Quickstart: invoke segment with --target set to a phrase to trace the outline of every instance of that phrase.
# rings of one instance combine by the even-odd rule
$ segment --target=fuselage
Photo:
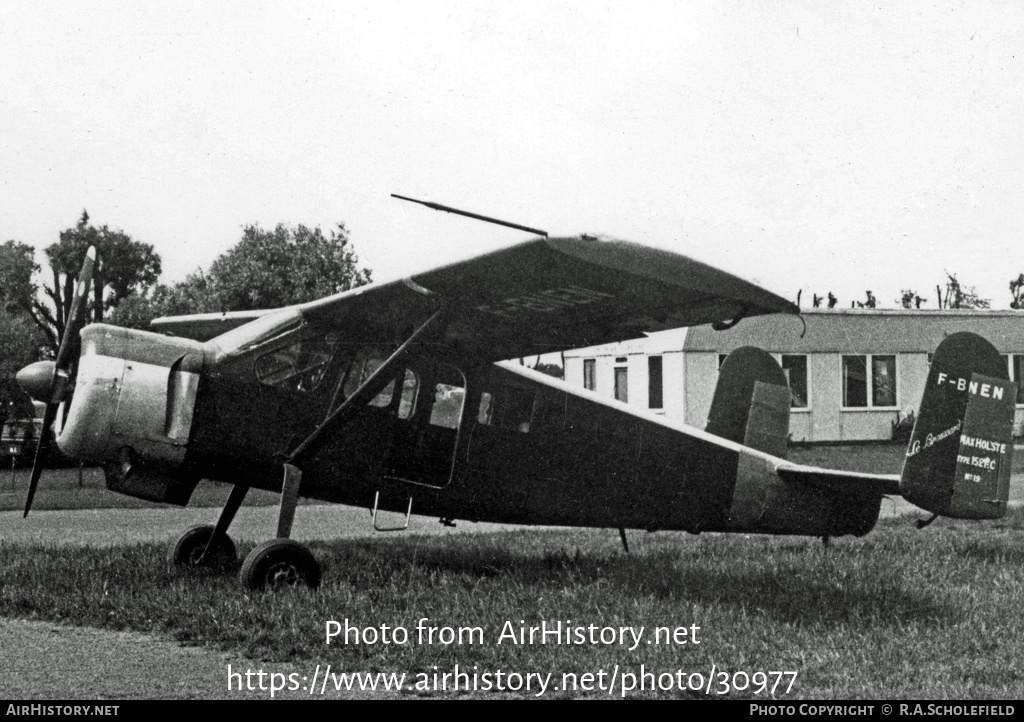
[[[425,344],[397,366],[383,388],[305,466],[299,495],[320,500],[405,512],[411,500],[413,513],[457,519],[511,523],[699,531],[736,531],[817,535],[865,534],[878,517],[880,498],[857,501],[784,482],[775,471],[787,461],[601,397],[512,363],[479,364]],[[86,327],[72,411],[58,441],[65,453],[104,464],[112,490],[183,505],[200,479],[212,479],[276,491],[282,489],[282,461],[382,364],[389,353],[384,345],[345,342],[334,334],[315,334],[286,313],[246,340],[223,338],[204,343],[99,325]]]

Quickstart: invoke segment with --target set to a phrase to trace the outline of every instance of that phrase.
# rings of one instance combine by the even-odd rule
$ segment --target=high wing
[[[394,282],[366,286],[298,306],[306,322],[325,329],[343,329],[348,341],[402,341],[420,323],[441,309],[441,320],[427,340],[485,362],[601,344],[640,336],[645,332],[716,322],[729,323],[743,317],[774,313],[798,313],[798,306],[753,284],[685,256],[621,240],[580,236],[563,238],[537,238]],[[258,311],[156,319],[152,328],[195,338],[209,337],[211,330],[224,331],[267,313]]]

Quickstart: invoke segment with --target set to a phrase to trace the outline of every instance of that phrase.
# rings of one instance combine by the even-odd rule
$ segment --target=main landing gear
[[[169,554],[169,561],[172,566],[193,567],[206,567],[219,570],[223,570],[233,567],[237,560],[237,555],[234,543],[226,534],[222,535],[214,546],[208,549],[215,530],[213,525],[200,525],[187,530],[180,538]]]
[[[381,365],[308,436],[291,453],[285,460],[277,538],[258,546],[247,555],[240,570],[240,580],[245,587],[253,591],[272,590],[303,584],[316,589],[321,582],[321,569],[313,554],[303,545],[289,539],[302,478],[302,466],[320,450],[326,442],[343,429],[390,381],[412,346],[443,313],[439,308],[411,334],[385,362]],[[211,564],[233,546],[226,532],[249,488],[236,483],[216,525],[211,532],[208,527],[187,531],[171,554],[174,564],[204,565]]]
[[[277,538],[259,545],[248,554],[242,564],[238,578],[245,588],[254,591],[273,590],[302,585],[317,589],[321,579],[321,568],[314,556],[305,546],[288,538],[298,497],[298,483],[301,476],[288,474],[285,479]],[[235,485],[215,527],[208,525],[194,527],[183,534],[169,554],[169,562],[177,567],[207,568],[222,571],[233,567],[237,561],[235,545],[226,532],[248,490],[247,486]]]
[[[303,545],[291,539],[273,539],[258,546],[249,553],[243,562],[239,576],[241,583],[247,588],[254,591],[265,590],[276,590],[302,584],[314,589],[320,586],[321,570],[319,564],[311,552]]]

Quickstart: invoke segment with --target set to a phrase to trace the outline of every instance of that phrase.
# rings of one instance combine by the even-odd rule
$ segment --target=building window
[[[848,408],[893,407],[897,406],[896,365],[896,357],[892,355],[875,355],[873,356],[843,356],[843,406]]]
[[[1016,404],[1020,405],[1024,405],[1024,355],[1012,355],[1012,369],[1011,380],[1017,384]]]
[[[806,355],[783,355],[781,357],[781,365],[787,379],[791,393],[791,408],[808,408],[808,368]]]
[[[588,390],[595,391],[596,387],[595,369],[596,361],[595,359],[584,359],[583,364],[584,388]]]
[[[649,408],[656,409],[663,409],[663,360],[661,356],[648,356]]]
[[[628,369],[625,367],[616,367],[614,370],[614,392],[616,401],[628,402]]]

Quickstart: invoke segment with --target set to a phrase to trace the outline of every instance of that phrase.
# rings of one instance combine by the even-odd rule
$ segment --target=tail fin
[[[949,336],[939,345],[933,357],[917,419],[909,443],[900,482],[900,493],[910,502],[933,513],[958,518],[1000,518],[1006,513],[1013,447],[1012,439],[1016,386],[1008,381],[1006,363],[988,341],[972,333],[962,332]]]
[[[785,374],[773,357],[759,348],[749,346],[733,350],[722,364],[706,427],[707,432],[765,452],[784,459],[787,453],[790,398],[789,386]]]

